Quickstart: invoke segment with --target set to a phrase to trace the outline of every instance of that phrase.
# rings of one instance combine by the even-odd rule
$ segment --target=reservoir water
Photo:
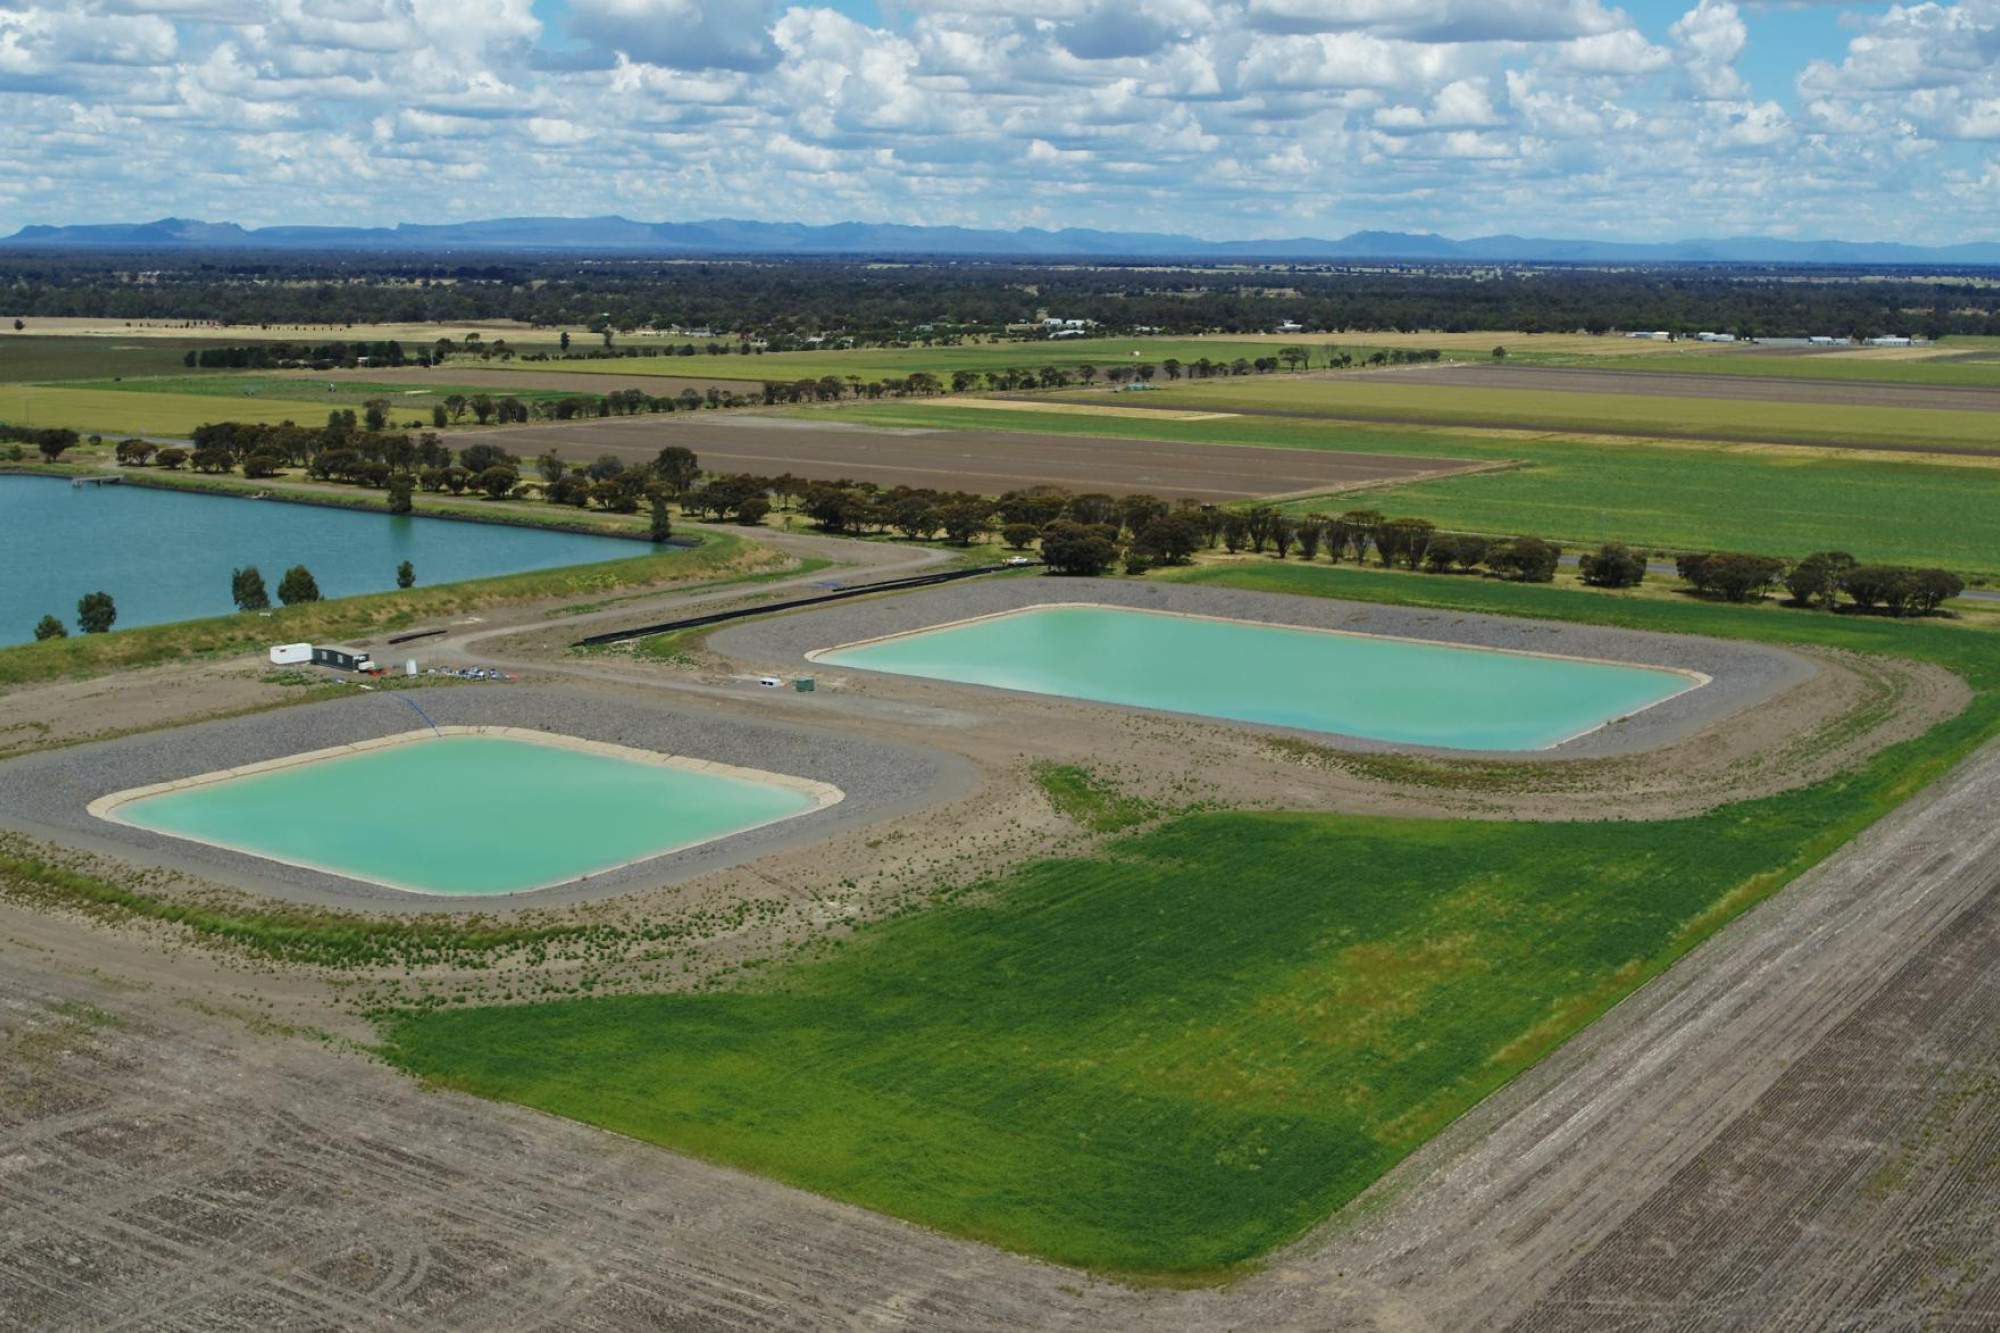
[[[490,736],[448,735],[326,757],[132,799],[109,812],[117,822],[388,886],[448,895],[495,894],[550,886],[814,810],[822,801],[799,787],[554,744]]]
[[[1408,744],[1476,750],[1533,750],[1551,746],[1692,688],[1697,678],[1667,670],[1108,607],[1044,606],[810,655],[822,663]]]
[[[100,589],[114,598],[118,629],[231,613],[230,574],[238,566],[257,565],[273,598],[284,570],[304,563],[327,598],[392,589],[398,564],[408,559],[423,585],[633,557],[649,551],[644,544],[613,538],[159,490],[124,485],[72,488],[67,479],[0,475],[0,645],[28,642],[43,614],[54,614],[74,635],[77,601]]]

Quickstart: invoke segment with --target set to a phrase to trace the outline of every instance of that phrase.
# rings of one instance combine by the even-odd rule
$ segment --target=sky
[[[1740,235],[1943,243],[2000,238],[2000,0],[1860,4],[1807,0],[1309,0],[702,0],[0,0],[0,227],[180,217],[236,222],[389,224],[508,216],[620,214],[642,220],[862,221],[1163,231],[1220,239],[1342,235],[1364,229],[1653,240]]]

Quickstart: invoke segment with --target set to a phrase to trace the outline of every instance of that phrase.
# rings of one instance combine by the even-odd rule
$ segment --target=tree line
[[[881,267],[858,261],[770,257],[692,264],[613,256],[496,255],[472,265],[455,256],[23,252],[0,255],[0,290],[17,316],[196,321],[254,328],[514,320],[534,326],[666,332],[697,329],[761,338],[774,348],[839,337],[861,346],[890,346],[1003,334],[1053,314],[1124,332],[1144,327],[1170,335],[1268,331],[1286,320],[1329,332],[1723,330],[1748,336],[2000,334],[2000,293],[1982,272],[1735,265],[1576,267],[1549,264],[1377,263],[1159,264],[1040,264],[1018,260],[922,259]]]

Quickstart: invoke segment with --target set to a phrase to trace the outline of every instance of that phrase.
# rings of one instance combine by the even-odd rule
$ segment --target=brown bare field
[[[879,484],[992,493],[1044,483],[1080,492],[1144,493],[1218,501],[1362,487],[1456,474],[1491,466],[1473,461],[1388,455],[1003,432],[877,428],[792,417],[705,413],[698,416],[619,418],[455,436],[460,445],[491,441],[528,459],[557,449],[572,463],[611,453],[629,462],[650,461],[665,446],[693,448],[708,471],[872,481]]]
[[[1579,369],[1525,366],[1443,364],[1414,370],[1367,372],[1372,376],[1421,375],[1421,383],[1442,387],[1585,393],[1841,406],[2000,412],[2000,389],[1922,384],[1905,385],[1851,381],[1765,378],[1676,373],[1670,370]]]

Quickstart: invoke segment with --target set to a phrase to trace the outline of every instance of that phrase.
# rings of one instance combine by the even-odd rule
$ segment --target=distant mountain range
[[[667,255],[795,255],[1028,258],[1586,263],[1717,263],[1721,264],[2000,266],[2000,242],[1978,242],[1935,247],[1830,240],[1798,241],[1751,237],[1648,243],[1530,238],[1506,235],[1454,240],[1434,234],[1362,231],[1334,240],[1311,238],[1217,242],[1181,235],[1068,228],[1004,230],[860,223],[813,225],[732,220],[649,223],[603,215],[589,218],[526,217],[431,225],[403,223],[393,227],[281,226],[247,229],[235,224],[168,218],[145,223],[25,227],[0,242],[0,248],[50,248],[419,252],[588,251]]]

